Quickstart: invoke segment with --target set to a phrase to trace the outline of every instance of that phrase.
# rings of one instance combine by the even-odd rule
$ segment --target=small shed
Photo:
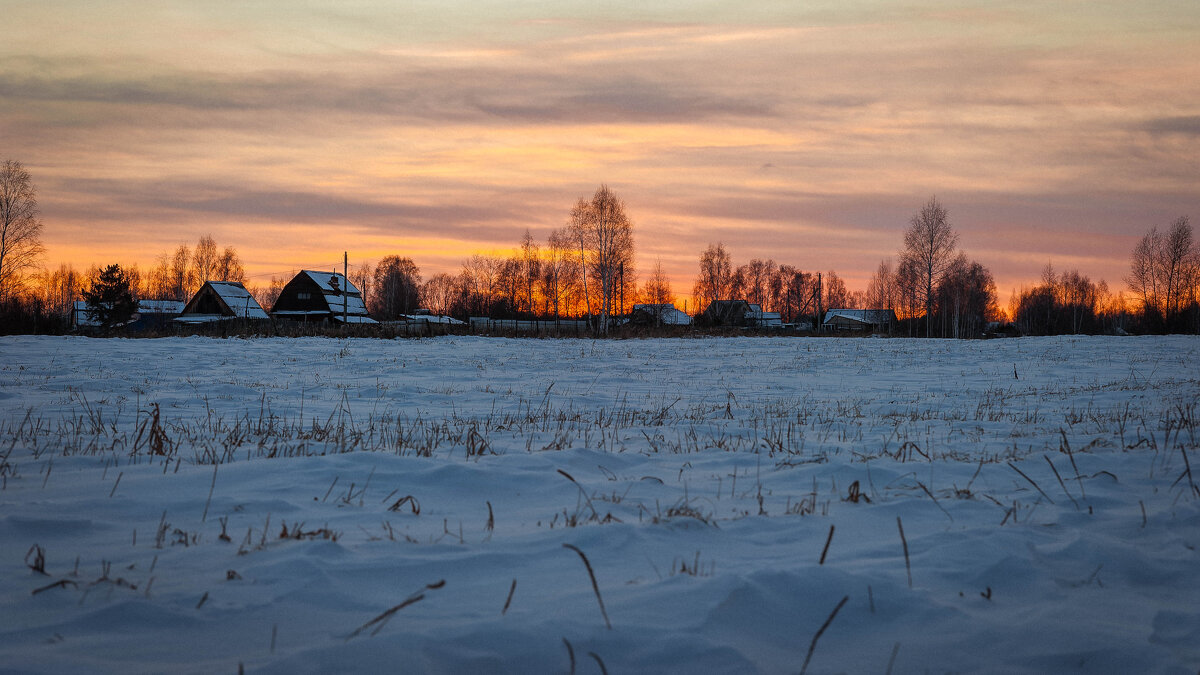
[[[634,325],[686,326],[692,324],[692,317],[674,307],[670,302],[663,304],[635,304],[632,309],[629,322]]]
[[[340,273],[305,270],[299,273],[283,288],[270,313],[273,318],[305,322],[324,321],[352,324],[377,324],[369,315],[360,290]]]
[[[831,309],[826,314],[823,323],[823,329],[834,331],[884,331],[897,322],[897,318],[893,310],[887,309]]]
[[[184,308],[175,321],[179,323],[196,324],[237,319],[254,320],[268,320],[269,316],[244,286],[240,282],[220,281],[206,281]]]

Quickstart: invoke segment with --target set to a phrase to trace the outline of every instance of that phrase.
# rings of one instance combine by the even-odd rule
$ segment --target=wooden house
[[[634,325],[657,326],[678,326],[689,325],[693,322],[690,316],[674,307],[670,302],[665,304],[635,304],[631,312],[629,322]]]
[[[238,319],[249,320],[268,320],[269,316],[241,283],[226,281],[207,281],[186,305],[175,321],[179,323],[196,324]]]
[[[782,328],[782,322],[779,312],[764,312],[759,304],[749,302],[745,300],[719,300],[711,303],[696,319],[697,323],[710,326],[722,326],[764,328],[769,327]]]
[[[893,309],[831,309],[826,314],[822,325],[824,330],[835,332],[842,331],[860,332],[865,331],[886,331],[898,321]]]
[[[372,324],[377,322],[369,316],[360,290],[339,273],[304,270],[299,273],[283,288],[270,313],[272,318],[306,322],[329,322],[353,324]]]

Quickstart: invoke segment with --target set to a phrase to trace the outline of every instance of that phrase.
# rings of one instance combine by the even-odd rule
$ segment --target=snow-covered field
[[[1200,464],[1197,437],[1200,341],[1195,337],[1019,339],[982,342],[856,339],[513,340],[455,337],[428,340],[240,339],[101,340],[69,337],[0,337],[0,670],[7,672],[346,672],[801,672],[1198,672],[1200,659]]]

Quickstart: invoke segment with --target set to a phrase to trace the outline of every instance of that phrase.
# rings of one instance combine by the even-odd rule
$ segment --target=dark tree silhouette
[[[0,167],[0,303],[15,294],[22,271],[35,267],[44,249],[41,242],[42,224],[40,220],[35,188],[30,175],[19,162],[8,160]]]
[[[932,323],[936,289],[953,262],[957,236],[949,222],[946,209],[933,196],[910,220],[910,226],[904,237],[904,249],[901,253],[902,264],[907,263],[917,275],[917,281],[925,309],[926,336],[932,336]]]
[[[137,310],[138,305],[129,276],[118,264],[112,264],[100,271],[91,281],[90,288],[83,293],[89,318],[100,323],[102,327],[109,328],[127,322]]]

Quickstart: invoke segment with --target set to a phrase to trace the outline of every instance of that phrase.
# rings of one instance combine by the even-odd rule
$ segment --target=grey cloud
[[[99,217],[120,220],[134,214],[139,222],[167,221],[192,220],[197,216],[227,216],[237,220],[255,221],[279,224],[312,225],[339,224],[352,226],[359,232],[393,232],[399,229],[432,237],[451,236],[512,239],[513,223],[523,218],[518,210],[500,200],[485,202],[489,206],[473,206],[454,204],[429,204],[361,199],[323,193],[234,186],[215,182],[173,181],[116,181],[94,180],[77,180],[55,187],[92,197],[84,200],[86,211],[72,215],[68,206],[56,207],[57,216],[74,215],[92,219]]]
[[[1195,136],[1200,136],[1200,115],[1189,116],[1164,117],[1150,120],[1141,126],[1142,130],[1160,134],[1175,134]]]
[[[730,116],[767,116],[773,114],[770,104],[718,93],[678,82],[658,82],[607,73],[594,74],[552,70],[499,70],[491,68],[424,69],[372,63],[349,74],[317,75],[292,71],[268,71],[239,76],[180,70],[117,75],[105,68],[78,75],[78,64],[48,62],[30,70],[19,58],[0,62],[0,91],[10,107],[24,101],[72,104],[104,104],[126,107],[162,106],[201,112],[282,112],[332,114],[382,115],[426,123],[499,120],[535,123],[692,121]],[[113,113],[106,119],[119,122],[129,117]]]

